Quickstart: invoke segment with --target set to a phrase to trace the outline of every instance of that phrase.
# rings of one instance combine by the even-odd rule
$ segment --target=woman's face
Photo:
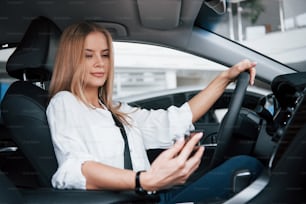
[[[107,78],[110,65],[110,59],[109,55],[110,55],[106,37],[102,33],[98,32],[91,32],[85,39],[84,49],[84,54],[86,70],[86,75],[85,79],[86,89],[96,89],[104,85],[105,82]]]

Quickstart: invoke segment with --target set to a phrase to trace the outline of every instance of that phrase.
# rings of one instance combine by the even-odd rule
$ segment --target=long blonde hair
[[[86,21],[74,24],[65,29],[61,37],[56,57],[54,69],[49,89],[50,99],[57,93],[61,91],[69,91],[86,104],[88,105],[88,103],[84,93],[85,66],[84,61],[84,47],[85,39],[91,32],[101,32],[106,38],[109,51],[110,65],[108,73],[108,77],[103,86],[99,88],[99,97],[107,108],[124,124],[128,124],[126,119],[127,115],[119,111],[120,104],[114,106],[112,99],[113,88],[114,72],[114,55],[111,34],[105,29],[94,23]]]

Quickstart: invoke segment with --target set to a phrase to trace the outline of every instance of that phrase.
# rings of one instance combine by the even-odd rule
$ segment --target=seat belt
[[[127,137],[126,132],[123,125],[116,116],[112,113],[112,116],[114,120],[116,125],[120,130],[122,136],[124,140],[124,169],[128,169],[133,170],[132,163],[131,159],[129,146]]]

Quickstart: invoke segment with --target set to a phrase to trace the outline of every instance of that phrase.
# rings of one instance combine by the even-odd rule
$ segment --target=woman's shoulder
[[[50,104],[59,103],[68,104],[72,105],[73,104],[78,103],[78,100],[71,92],[67,91],[61,91],[57,93],[51,98],[50,103]]]
[[[53,100],[64,100],[62,99],[67,100],[76,100],[76,98],[71,92],[67,91],[61,91],[57,93],[50,99]]]

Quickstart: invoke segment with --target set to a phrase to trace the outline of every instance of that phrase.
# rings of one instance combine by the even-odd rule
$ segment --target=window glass
[[[205,87],[219,72],[227,68],[226,67],[205,59],[196,56],[172,49],[158,46],[138,43],[116,42],[114,43],[115,55],[115,66],[114,97],[120,97],[138,94],[177,88],[181,87],[200,86]]]
[[[306,7],[306,0],[227,0],[227,11],[224,15],[211,14],[209,22],[204,20],[199,19],[198,24],[203,27],[230,39],[247,46],[295,69],[301,71],[305,71],[306,63]]]
[[[6,71],[6,63],[9,57],[15,49],[16,48],[10,48],[8,49],[4,49],[0,50],[0,102],[1,102],[4,95],[6,91],[9,86],[14,80],[13,78],[9,77],[9,76]]]

